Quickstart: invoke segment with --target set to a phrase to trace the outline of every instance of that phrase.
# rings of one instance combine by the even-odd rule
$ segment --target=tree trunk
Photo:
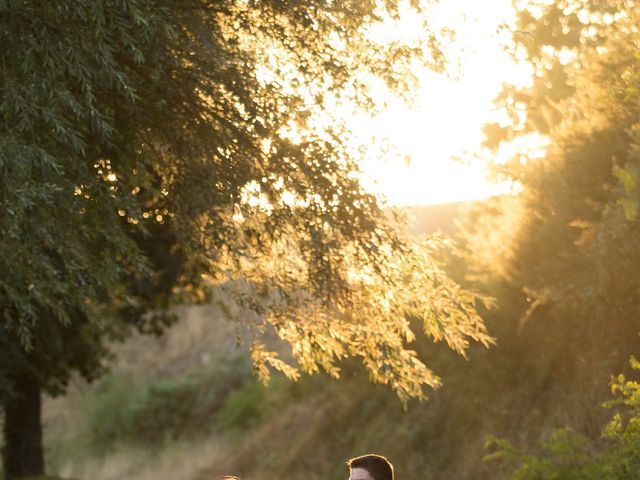
[[[15,385],[15,395],[4,404],[4,442],[3,459],[4,473],[6,480],[12,480],[24,477],[43,475],[44,471],[44,465],[42,441],[41,406],[41,387],[37,381],[29,376],[14,377]]]

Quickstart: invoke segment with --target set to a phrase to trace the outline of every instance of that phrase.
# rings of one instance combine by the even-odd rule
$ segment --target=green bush
[[[603,431],[604,447],[599,447],[587,439],[566,429],[556,430],[548,441],[535,454],[519,452],[508,440],[491,437],[487,440],[487,447],[495,450],[484,458],[486,460],[499,460],[503,469],[510,471],[510,480],[621,480],[640,479],[640,383],[626,379],[623,375],[619,375],[612,385],[613,400],[606,403],[606,407],[622,407],[621,411],[614,415]],[[633,370],[640,371],[640,363],[633,357],[630,362]]]
[[[215,422],[220,410],[226,407],[230,394],[247,383],[251,384],[249,367],[246,362],[235,360],[221,363],[211,370],[199,372],[184,377],[172,378],[149,377],[138,379],[129,374],[111,375],[102,380],[101,385],[84,399],[82,408],[86,423],[86,435],[94,450],[103,453],[118,443],[157,445],[169,440],[206,433]]]
[[[97,390],[90,393],[83,403],[81,415],[86,419],[87,427],[87,432],[91,445],[101,451],[110,445],[124,437],[128,414],[129,404],[138,394],[134,381],[129,375],[111,375],[102,380]]]
[[[321,378],[315,377],[304,377],[294,383],[282,376],[274,376],[266,385],[254,378],[249,379],[239,388],[229,393],[222,408],[218,414],[218,425],[224,430],[240,430],[249,428],[255,423],[263,418],[270,412],[285,406],[291,402],[300,399],[321,387]]]
[[[257,380],[252,380],[245,383],[242,387],[235,391],[230,393],[219,415],[219,420],[222,427],[227,429],[240,428],[245,428],[251,425],[255,420],[259,418],[264,401],[265,393],[265,386]]]
[[[126,419],[125,432],[128,438],[147,443],[158,444],[165,440],[180,437],[190,432],[195,420],[206,412],[199,412],[197,408],[202,392],[209,385],[200,378],[194,377],[189,377],[182,379],[151,379],[142,389],[138,396],[128,406],[126,413]],[[206,420],[206,415],[202,415],[198,420]],[[210,405],[214,411],[216,405]]]

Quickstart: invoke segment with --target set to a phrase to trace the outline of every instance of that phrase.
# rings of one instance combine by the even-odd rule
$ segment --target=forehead
[[[373,480],[373,478],[367,470],[363,468],[352,468],[350,472],[350,476],[349,480]]]

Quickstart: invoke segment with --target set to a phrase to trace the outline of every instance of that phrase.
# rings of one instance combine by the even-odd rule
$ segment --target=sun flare
[[[416,72],[420,85],[413,105],[408,106],[400,99],[390,101],[388,107],[373,118],[364,114],[353,117],[353,130],[358,135],[371,135],[387,139],[392,151],[382,154],[372,151],[362,165],[365,185],[383,197],[391,205],[407,205],[432,204],[484,198],[509,191],[513,186],[505,183],[497,184],[487,180],[487,172],[483,162],[473,159],[480,150],[483,138],[482,125],[495,117],[493,100],[505,82],[521,85],[527,82],[531,74],[527,67],[516,64],[503,48],[509,41],[509,35],[501,26],[511,21],[514,13],[510,0],[493,0],[489,2],[470,2],[462,0],[447,0],[436,5],[431,13],[435,28],[447,27],[455,31],[455,38],[445,51],[452,66],[446,74],[440,74],[424,68]],[[412,28],[409,21],[402,28]]]

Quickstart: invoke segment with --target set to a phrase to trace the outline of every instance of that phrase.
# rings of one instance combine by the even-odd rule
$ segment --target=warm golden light
[[[514,14],[510,0],[496,0],[481,2],[472,2],[461,0],[447,0],[434,7],[432,17],[435,27],[449,27],[455,31],[456,39],[445,50],[453,65],[448,75],[442,75],[424,68],[417,72],[421,83],[414,105],[408,107],[400,100],[391,101],[389,107],[373,118],[363,115],[354,118],[353,128],[358,136],[369,136],[388,139],[393,150],[383,155],[372,150],[362,167],[365,173],[367,186],[385,197],[390,205],[430,204],[483,198],[510,190],[511,185],[490,183],[483,162],[472,159],[481,149],[483,123],[496,118],[492,103],[503,83],[508,82],[519,85],[528,82],[530,72],[527,67],[516,64],[503,49],[510,40],[508,32],[501,26],[510,22]],[[403,28],[412,28],[410,21]]]

